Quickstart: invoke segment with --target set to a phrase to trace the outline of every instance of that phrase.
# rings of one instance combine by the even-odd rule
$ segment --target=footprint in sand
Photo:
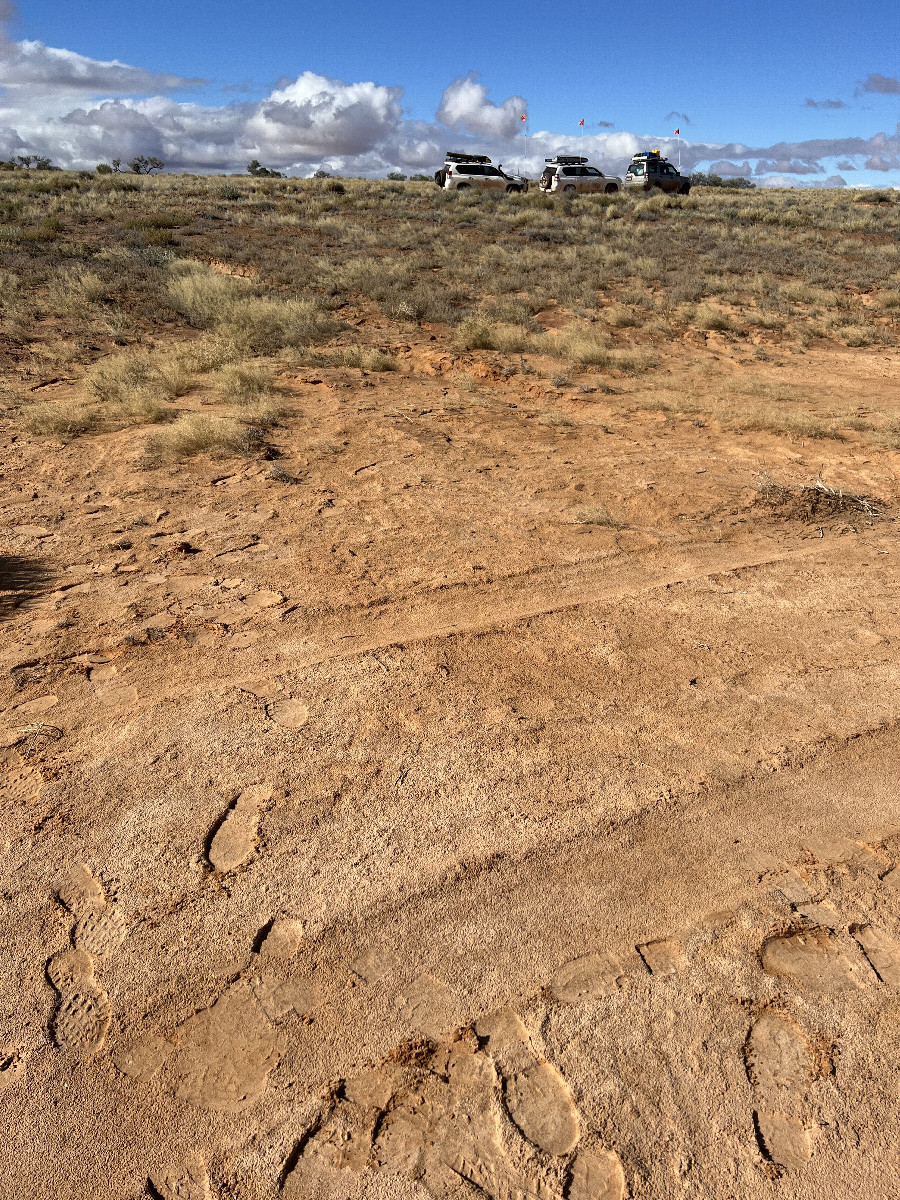
[[[124,683],[118,678],[118,669],[111,663],[107,662],[90,670],[89,678],[94,690],[95,696],[100,703],[107,707],[114,708],[128,708],[137,700],[137,692],[135,687]]]
[[[414,980],[399,1001],[399,1018],[411,1030],[436,1038],[441,1032],[454,1024],[459,1015],[459,1003],[451,989],[441,980],[425,972]]]
[[[25,1060],[17,1048],[9,1046],[0,1051],[0,1094],[24,1079],[25,1075]]]
[[[278,916],[271,922],[262,939],[259,949],[260,958],[291,959],[297,954],[303,939],[304,925],[300,919],[283,916]]]
[[[525,1137],[535,1145],[551,1154],[562,1155],[569,1153],[577,1144],[580,1134],[578,1113],[571,1093],[558,1068],[547,1062],[540,1062],[507,1080],[504,1096],[509,1115]]]
[[[900,944],[879,928],[869,925],[853,926],[851,931],[863,950],[867,958],[881,981],[894,990],[900,990]]]
[[[368,947],[357,956],[351,965],[351,971],[370,984],[378,982],[397,969],[398,963],[396,955],[391,950]]]
[[[131,1042],[120,1045],[113,1055],[114,1064],[121,1073],[145,1083],[154,1077],[174,1050],[174,1046],[159,1035],[148,1034],[140,1037]]]
[[[574,1162],[565,1194],[567,1200],[623,1200],[626,1193],[626,1181],[623,1167],[618,1155],[610,1151],[595,1150],[579,1152]]]
[[[269,1074],[281,1057],[282,1047],[260,1004],[247,986],[239,984],[223,995],[212,1007],[189,1018],[177,1029],[177,1049],[173,1067],[178,1082],[176,1093],[178,1097],[198,1107],[224,1112],[239,1112],[259,1098],[265,1090]]]
[[[78,864],[70,868],[57,887],[57,896],[67,909],[77,917],[89,911],[101,908],[106,905],[106,898],[102,886],[85,864]]]
[[[757,1140],[764,1157],[786,1170],[796,1170],[812,1156],[812,1140],[806,1110],[806,1095],[811,1082],[822,1074],[822,1065],[810,1041],[797,1024],[786,1015],[774,1010],[766,1010],[756,1020],[750,1030],[745,1047],[745,1066],[759,1107],[754,1115]]]
[[[288,697],[271,701],[266,706],[266,712],[270,719],[281,727],[292,730],[299,730],[307,724],[309,719],[309,710],[306,704],[297,698]]]
[[[590,953],[569,962],[560,967],[550,981],[549,990],[555,999],[564,1003],[574,1003],[614,994],[619,988],[624,974],[620,963],[610,954]]]
[[[871,970],[859,954],[845,949],[839,940],[826,930],[814,927],[794,934],[772,937],[764,943],[761,954],[762,966],[767,973],[785,978],[799,986],[823,993],[835,993],[866,986],[872,979]]]
[[[210,843],[208,855],[210,863],[217,872],[224,873],[234,870],[245,863],[255,849],[261,808],[272,796],[272,788],[265,784],[259,784],[244,790],[219,823]]]
[[[92,960],[88,954],[78,949],[68,949],[53,955],[47,966],[47,977],[59,995],[59,1003],[50,1025],[58,1048],[88,1057],[100,1050],[104,1043],[111,1019],[111,1009],[107,995],[95,980]]]
[[[24,766],[6,774],[0,786],[0,801],[4,807],[21,807],[32,803],[40,797],[44,781],[40,771],[35,767]]]
[[[114,908],[88,909],[79,919],[73,931],[72,938],[75,947],[94,957],[107,957],[121,945],[125,935],[125,927],[123,919]]]
[[[179,1164],[168,1164],[150,1175],[149,1182],[152,1194],[160,1200],[213,1200],[205,1164],[199,1155],[190,1155]]]
[[[526,1028],[516,1013],[507,1009],[480,1019],[475,1029],[458,1030],[451,1040],[423,1051],[420,1046],[400,1047],[384,1061],[345,1081],[339,1091],[332,1095],[304,1141],[303,1150],[287,1171],[283,1195],[291,1200],[344,1200],[351,1195],[369,1195],[359,1177],[364,1171],[386,1171],[420,1179],[427,1193],[435,1195],[458,1194],[461,1180],[495,1200],[562,1200],[561,1164],[549,1169],[522,1140],[517,1148],[510,1140],[511,1128],[503,1113],[503,1080],[520,1102],[515,1109],[532,1144],[554,1155],[568,1154],[579,1137],[577,1115],[565,1082],[551,1065],[535,1058]],[[582,1152],[569,1167],[565,1195],[573,1200],[624,1200],[625,1177],[617,1156],[593,1148]]]
[[[816,1055],[809,1040],[797,1024],[784,1014],[774,1010],[765,1010],[752,1025],[745,1047],[745,1058],[748,1077],[754,1088],[772,1104],[779,1100],[779,1108],[788,1104],[792,1107],[801,1100],[810,1081],[819,1074]]]
[[[57,1045],[83,1055],[95,1054],[104,1043],[111,1020],[111,1008],[107,994],[95,979],[93,958],[109,956],[121,943],[125,934],[124,922],[118,912],[108,904],[101,884],[83,863],[71,868],[57,888],[57,897],[77,919],[71,934],[73,948],[59,952],[50,959],[47,968],[48,979],[59,995],[59,1002],[52,1020],[53,1037]]]
[[[580,1123],[577,1108],[568,1086],[557,1068],[549,1062],[538,1060],[531,1048],[528,1032],[520,1018],[509,1008],[480,1020],[475,1027],[479,1037],[486,1038],[486,1048],[504,1080],[504,1101],[509,1115],[524,1137],[541,1149],[555,1155],[567,1154],[576,1146],[580,1135]]]
[[[664,976],[676,974],[684,970],[686,966],[686,958],[682,945],[673,939],[660,939],[636,946],[638,953],[652,975],[657,976]]]
[[[765,1158],[788,1171],[793,1171],[805,1166],[812,1154],[812,1140],[810,1131],[798,1117],[783,1113],[760,1110],[753,1114],[758,1145]]]

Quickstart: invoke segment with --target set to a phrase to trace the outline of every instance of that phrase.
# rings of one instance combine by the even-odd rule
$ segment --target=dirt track
[[[524,396],[491,374],[489,354],[451,363],[486,375],[475,396],[450,391],[444,375],[373,379],[353,370],[282,373],[298,414],[279,444],[290,484],[258,462],[147,469],[132,432],[102,435],[54,451],[15,438],[7,447],[5,534],[24,593],[30,561],[53,571],[0,627],[6,686],[4,1042],[1,1084],[17,1196],[307,1197],[700,1198],[888,1196],[897,1174],[900,869],[896,524],[839,515],[820,523],[781,518],[757,501],[759,472],[795,487],[816,479],[888,500],[897,495],[897,453],[858,439],[800,442],[628,407],[630,381],[614,395]],[[898,412],[891,351],[839,352],[751,370],[877,398],[880,412]],[[735,377],[738,366],[698,348],[672,362],[684,390]],[[571,423],[538,423],[548,402]]]

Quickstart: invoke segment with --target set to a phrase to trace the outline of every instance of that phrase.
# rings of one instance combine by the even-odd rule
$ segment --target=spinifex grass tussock
[[[261,365],[250,362],[228,364],[220,370],[215,381],[221,390],[224,399],[233,404],[249,404],[276,390],[275,380],[271,370]]]
[[[247,426],[237,420],[188,412],[182,415],[170,425],[150,435],[146,443],[146,454],[149,461],[171,462],[204,454],[215,456],[248,455],[260,446],[261,439],[253,426]]]
[[[472,350],[480,349],[497,351],[508,354],[519,353],[528,348],[529,340],[527,333],[523,330],[514,326],[492,322],[473,316],[463,321],[458,327],[455,341],[461,348]]]
[[[25,424],[30,433],[43,437],[52,437],[66,440],[96,430],[102,423],[101,415],[96,407],[76,402],[60,403],[49,401],[32,405],[27,410],[25,416]]]
[[[317,342],[335,331],[335,323],[316,300],[284,298],[255,294],[249,281],[215,273],[197,263],[178,262],[174,267],[175,273],[170,285],[169,294],[172,306],[198,328],[212,329],[252,352],[270,353],[289,346],[298,347]]]

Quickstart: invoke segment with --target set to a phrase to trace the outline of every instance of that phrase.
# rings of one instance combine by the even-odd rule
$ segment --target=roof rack
[[[633,155],[633,161],[638,159],[655,158],[661,157],[660,151],[657,149],[655,150],[639,152]]]
[[[489,156],[465,152],[446,152],[445,157],[445,161],[456,163],[469,162],[489,164],[491,160]]]
[[[557,155],[550,158],[546,158],[545,162],[554,164],[567,165],[582,165],[588,163],[588,157],[569,155]]]

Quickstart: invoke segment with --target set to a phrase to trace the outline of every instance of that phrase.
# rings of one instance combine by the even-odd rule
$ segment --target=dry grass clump
[[[185,413],[170,425],[150,435],[147,440],[146,449],[148,458],[153,461],[170,462],[203,454],[215,456],[247,455],[260,445],[260,437],[254,435],[254,427],[249,427],[236,420],[194,413]]]
[[[455,341],[460,348],[472,350],[479,349],[498,351],[502,353],[520,353],[528,348],[529,340],[527,333],[520,328],[502,323],[496,323],[474,316],[462,321],[457,330]]]
[[[125,405],[137,405],[142,397],[156,401],[172,401],[187,393],[192,385],[192,374],[180,352],[161,352],[153,354],[131,352],[113,355],[97,363],[85,376],[85,388],[98,400],[105,403]]]
[[[60,272],[49,282],[46,299],[46,310],[54,315],[80,317],[90,314],[98,303],[108,298],[108,287],[98,275],[90,271],[74,269]]]
[[[556,411],[548,411],[539,415],[538,419],[538,423],[545,426],[556,427],[574,427],[575,423],[566,414]]]
[[[225,400],[233,404],[247,405],[276,390],[275,378],[270,370],[260,365],[252,363],[234,363],[224,367],[220,370],[216,379]]]
[[[27,411],[25,418],[26,427],[32,435],[53,437],[65,440],[96,430],[101,422],[101,415],[95,407],[78,402],[58,403],[48,401],[33,405]]]
[[[588,525],[613,528],[622,528],[622,522],[614,517],[605,506],[598,504],[586,509],[580,510],[574,514],[574,523]]]
[[[589,330],[570,330],[557,335],[547,335],[542,339],[541,346],[544,352],[566,358],[581,365],[608,366],[611,360],[609,339],[603,334]]]
[[[335,330],[335,323],[314,299],[281,299],[253,293],[247,280],[228,275],[219,275],[194,262],[180,262],[172,265],[176,273],[170,284],[169,297],[173,307],[197,327],[211,329],[250,351],[269,353],[288,347],[301,347],[320,340]]]

